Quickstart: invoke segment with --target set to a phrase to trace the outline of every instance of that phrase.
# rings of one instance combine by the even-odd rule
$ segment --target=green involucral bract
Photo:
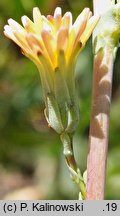
[[[54,77],[53,82],[51,86],[53,86],[53,90],[49,85],[49,88],[45,87],[45,83],[43,84],[44,88],[44,97],[46,106],[45,113],[46,118],[48,123],[57,133],[62,134],[64,131],[70,134],[73,134],[75,131],[78,124],[79,118],[79,107],[77,97],[75,93],[75,84],[73,85],[69,84],[69,89],[68,87],[65,74],[62,74],[62,71],[57,67],[53,73],[54,73]],[[71,83],[75,82],[74,80],[74,76],[70,76],[69,78],[69,82]],[[42,80],[45,80],[43,81],[49,84],[49,80],[48,82],[49,76],[48,76]],[[66,71],[63,72],[66,73]]]

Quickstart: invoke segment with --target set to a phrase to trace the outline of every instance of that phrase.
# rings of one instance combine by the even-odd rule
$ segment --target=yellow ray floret
[[[67,65],[74,57],[75,59],[87,41],[91,34],[97,23],[99,18],[95,16],[92,16],[92,12],[87,8],[84,9],[81,14],[77,17],[76,21],[72,24],[72,15],[70,12],[66,12],[62,18],[62,11],[60,7],[56,8],[53,16],[49,15],[46,17],[41,14],[38,8],[35,7],[33,10],[33,21],[31,21],[26,15],[21,18],[23,26],[22,26],[12,19],[8,19],[8,25],[5,25],[4,30],[4,34],[9,38],[15,42],[22,49],[24,54],[31,59],[37,64],[42,64],[40,56],[41,54],[49,63],[52,66],[53,70],[59,65],[58,61],[59,57],[59,52],[64,52],[65,60]]]

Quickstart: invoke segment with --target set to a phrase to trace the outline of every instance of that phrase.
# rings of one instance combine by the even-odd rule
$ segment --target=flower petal
[[[42,14],[43,24],[41,30],[42,32],[43,29],[47,31],[51,31],[50,32],[52,31],[52,27],[51,24],[47,18],[43,15]]]
[[[12,19],[9,19],[8,21],[9,25],[11,28],[13,32],[13,34],[17,40],[17,44],[22,47],[24,46],[28,46],[27,45],[25,37],[26,32],[24,28],[22,26]],[[19,41],[20,43],[21,44],[18,43]],[[19,36],[19,40],[18,38]]]
[[[36,35],[34,35],[31,33],[27,34],[26,35],[26,39],[28,43],[28,44],[32,50],[35,50],[37,54],[38,51],[42,52],[43,48],[43,47],[35,36]]]
[[[86,26],[85,30],[82,35],[81,34],[80,40],[82,43],[83,44],[87,43],[86,42],[89,38],[91,34],[99,20],[100,17],[98,16],[92,16],[89,20]]]
[[[41,34],[44,44],[51,60],[54,65],[56,62],[56,57],[55,50],[56,50],[54,38],[53,37],[49,31],[43,30]]]
[[[34,7],[33,10],[33,20],[36,25],[37,25],[41,24],[41,21],[42,19],[40,11],[38,7]]]
[[[4,32],[5,36],[12,40],[17,44],[18,44],[18,42],[15,37],[14,35],[14,31],[13,30],[9,25],[5,25],[4,28]]]
[[[57,48],[58,52],[59,50],[63,50],[66,51],[68,43],[68,30],[66,28],[62,27],[59,31],[58,33],[57,42]]]
[[[29,47],[26,40],[25,37],[22,36],[22,35],[19,34],[19,32],[16,31],[14,32],[14,35],[18,42],[17,44],[23,49],[26,50],[26,52],[29,52]],[[19,43],[19,44],[18,44]]]
[[[72,26],[72,16],[71,12],[66,12],[63,17],[62,20],[62,26],[66,27],[68,30],[69,32]]]
[[[26,15],[22,16],[21,20],[23,25],[27,32],[35,33],[35,26],[33,22],[26,16],[24,16]]]
[[[18,32],[23,35],[26,33],[25,29],[19,24],[14,20],[10,18],[9,20],[8,18],[8,23],[11,28],[12,29]]]
[[[42,26],[43,26],[43,22],[42,17],[40,11],[38,7],[34,7],[36,8],[33,8],[33,19],[35,26],[35,28],[38,34],[42,33],[41,32]]]
[[[76,48],[78,42],[80,37],[84,31],[86,27],[88,17],[90,12],[89,8],[85,8],[82,12],[78,17],[73,25],[69,34],[69,42],[67,52],[67,59],[69,59],[73,50]]]
[[[51,15],[47,15],[47,19],[50,23],[54,24],[54,17]]]
[[[90,12],[89,8],[85,8],[82,12],[78,17],[73,25],[71,32],[72,30],[75,31],[75,35],[76,35],[75,41],[78,39],[83,32],[86,26],[88,17],[90,13]]]
[[[58,7],[55,9],[54,16],[54,27],[56,32],[57,32],[59,28],[60,28],[62,23],[61,24],[62,18],[62,11],[60,7]]]
[[[59,17],[57,16],[62,16],[62,11],[60,7],[57,7],[54,12],[54,18]]]
[[[25,38],[17,31],[12,29],[12,27],[8,25],[5,25],[4,28],[4,33],[7,37],[11,39],[19,46],[23,49],[24,48],[28,48],[26,42],[25,43]]]

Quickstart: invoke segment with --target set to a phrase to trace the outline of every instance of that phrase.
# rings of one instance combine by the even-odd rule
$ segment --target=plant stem
[[[86,199],[89,200],[100,200],[104,199],[105,184],[106,168],[108,145],[109,121],[110,110],[111,98],[112,82],[113,66],[114,60],[113,51],[113,47],[111,47],[106,43],[105,48],[99,51],[98,51],[94,58],[94,64],[93,81],[92,104],[91,119],[90,123],[89,144],[89,148],[87,164],[87,186]],[[101,15],[107,11],[109,6],[110,6],[111,0],[93,0],[94,6],[94,13],[98,15]]]
[[[61,140],[63,144],[63,153],[65,157],[66,163],[68,167],[70,174],[71,179],[76,183],[78,187],[81,194],[80,198],[81,197],[84,200],[86,196],[86,189],[84,181],[79,168],[78,169],[77,164],[74,157],[73,146],[72,140],[72,136],[70,134],[64,133],[60,135],[61,139]]]
[[[92,106],[91,121],[90,126],[89,145],[89,149],[87,167],[87,173],[88,177],[87,182],[87,194],[86,199],[89,200],[100,200],[104,199],[105,180],[106,170],[107,151],[108,147],[108,141],[109,119],[110,107],[111,99],[112,79],[113,67],[113,63],[114,59],[113,54],[110,48],[106,46],[102,54],[101,50],[95,57],[94,60],[94,72],[93,85]]]

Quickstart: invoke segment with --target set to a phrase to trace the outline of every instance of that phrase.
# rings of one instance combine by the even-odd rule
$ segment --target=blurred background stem
[[[89,144],[89,148],[87,166],[87,192],[86,199],[89,200],[100,200],[104,199],[105,182],[106,170],[106,165],[108,146],[108,140],[109,122],[109,118],[111,98],[112,81],[113,67],[114,57],[112,52],[113,48],[106,44],[104,48],[104,49],[98,51],[94,58],[94,65],[93,84],[92,103],[91,120],[90,125]],[[107,10],[107,7],[111,0],[107,0],[106,3],[100,0],[95,0],[93,1],[94,5],[94,10],[95,14],[102,14],[102,7],[104,11]]]

